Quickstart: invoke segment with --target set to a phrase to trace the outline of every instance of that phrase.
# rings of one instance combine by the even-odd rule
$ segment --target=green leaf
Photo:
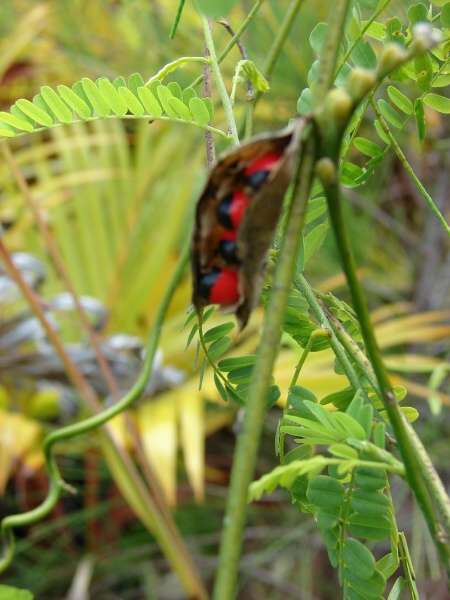
[[[363,154],[372,158],[381,155],[383,152],[382,148],[377,144],[366,138],[362,137],[356,137],[354,140],[354,146]]]
[[[1,111],[0,114],[0,127],[4,124],[19,130],[20,131],[30,132],[34,130],[33,126],[28,119],[17,116],[7,112]]]
[[[356,490],[353,495],[351,501],[352,507],[355,512],[368,516],[381,517],[389,515],[390,505],[389,499],[379,492],[369,492],[361,490]]]
[[[111,112],[109,105],[103,97],[96,85],[93,81],[88,78],[83,78],[81,81],[82,88],[88,99],[95,111],[98,116],[103,117],[108,116]]]
[[[245,60],[240,62],[242,71],[245,76],[252,84],[255,90],[263,93],[267,92],[270,88],[269,83],[262,73],[258,68],[254,62],[250,60]]]
[[[167,115],[173,118],[179,118],[179,114],[172,106],[170,101],[174,99],[173,95],[170,91],[167,86],[159,85],[157,88],[157,95],[160,102],[163,108]]]
[[[394,108],[383,99],[379,99],[377,103],[380,112],[388,123],[399,129],[402,129],[404,125],[404,122],[401,117]]]
[[[143,86],[138,88],[137,93],[139,98],[145,109],[148,114],[159,118],[162,114],[162,108],[160,104],[154,95],[148,87]]]
[[[385,588],[386,582],[382,574],[377,569],[369,579],[365,579],[359,576],[359,573],[352,570],[345,570],[344,577],[348,580],[348,584],[365,599],[370,600],[379,600],[383,597],[383,593]]]
[[[362,579],[370,579],[375,571],[375,558],[368,548],[356,539],[350,538],[346,538],[343,549],[343,559],[346,570],[357,574]]]
[[[370,43],[360,40],[356,45],[352,52],[351,57],[355,65],[367,69],[375,69],[377,65],[377,58],[375,53]]]
[[[18,133],[15,131],[7,125],[0,122],[0,136],[7,137],[15,137]]]
[[[52,111],[59,121],[63,123],[69,123],[73,121],[73,117],[72,112],[65,103],[58,95],[55,90],[48,86],[43,86],[40,90],[40,94],[42,98],[46,104]]]
[[[124,87],[128,87],[131,91],[132,93],[136,95],[139,87],[144,87],[145,83],[141,74],[139,73],[134,73],[129,76],[128,81],[128,86],[124,86]],[[123,86],[118,86],[121,87]]]
[[[361,178],[364,174],[363,169],[359,166],[349,161],[345,161],[342,166],[341,175],[341,180],[344,185],[348,187],[355,187],[358,183]]]
[[[332,418],[335,428],[340,429],[346,437],[352,437],[358,440],[366,440],[366,435],[365,431],[361,425],[353,418],[349,415],[345,413],[339,412],[330,413],[330,418]]]
[[[205,14],[211,17],[215,18],[227,15],[236,3],[237,0],[197,0],[198,5],[201,11]]]
[[[404,94],[396,87],[391,85],[392,86],[388,86],[387,91],[389,97],[392,103],[403,112],[408,115],[412,115],[414,109],[413,102]]]
[[[124,77],[122,76],[118,76],[113,80],[113,84],[116,89],[118,89],[121,87],[127,87],[127,83]]]
[[[233,357],[222,359],[218,364],[219,370],[226,372],[230,372],[236,369],[249,366],[253,366],[256,359],[256,355],[247,355],[239,357]]]
[[[305,88],[301,93],[297,103],[297,110],[300,115],[307,115],[311,113],[313,109],[313,96],[312,92],[309,88]]]
[[[189,108],[192,114],[194,121],[199,124],[203,126],[207,126],[210,120],[210,115],[207,107],[202,99],[197,97],[192,97],[189,101]]]
[[[401,406],[400,410],[409,422],[412,423],[414,422],[419,418],[420,414],[416,408],[415,407],[405,406]]]
[[[355,394],[354,388],[347,388],[339,391],[328,395],[321,399],[320,403],[323,405],[332,404],[339,410],[345,410],[352,400]]]
[[[198,96],[196,92],[193,88],[189,87],[185,89],[184,89],[182,94],[182,98],[183,102],[187,105],[189,105],[191,99],[193,98],[197,98]]]
[[[423,103],[433,109],[441,113],[450,114],[450,98],[440,95],[433,93],[427,93],[423,98]]]
[[[383,127],[378,119],[377,118],[374,122],[375,129],[378,135],[383,142],[389,146],[390,146],[390,141]]]
[[[397,552],[390,552],[378,560],[376,567],[382,574],[386,580],[394,574],[397,569],[399,564],[399,560]]]
[[[174,97],[179,98],[177,99],[183,100],[183,92],[181,87],[179,83],[174,81],[169,83],[168,84],[167,86],[169,90],[170,90]]]
[[[430,57],[427,52],[426,54],[422,54],[416,57],[414,61],[414,67],[416,75],[416,79],[419,86],[423,91],[427,91],[429,88],[432,80],[433,74],[433,64]]]
[[[450,73],[446,74],[439,75],[434,78],[433,79],[432,83],[432,87],[447,87],[450,83]]]
[[[186,121],[192,121],[192,116],[188,108],[179,98],[173,97],[169,101],[170,107],[177,113],[178,118],[182,119]]]
[[[72,89],[65,85],[58,85],[57,90],[59,94],[69,107],[83,119],[87,119],[92,115],[91,107]]]
[[[218,339],[223,337],[233,330],[235,324],[231,322],[227,322],[209,329],[204,335],[204,340],[206,344],[210,343]]]
[[[400,600],[401,597],[403,592],[406,588],[406,583],[405,579],[401,576],[399,576],[395,582],[388,596],[387,600]]]
[[[53,125],[53,120],[51,116],[45,111],[26,99],[19,99],[15,104],[25,115],[40,125],[47,127]]]
[[[220,378],[217,374],[218,373],[214,373],[214,380],[215,386],[221,398],[224,402],[228,402],[228,397],[227,392]]]
[[[138,99],[131,90],[126,87],[119,87],[118,90],[119,95],[128,108],[129,112],[136,116],[144,116],[145,112],[144,108]]]
[[[229,350],[232,344],[232,340],[227,336],[218,339],[209,346],[208,351],[211,360],[215,361],[219,358]]]
[[[115,115],[119,116],[123,116],[127,113],[128,109],[127,103],[123,99],[116,88],[110,80],[106,78],[100,78],[96,82],[101,94]]]
[[[316,254],[324,242],[326,238],[329,228],[329,226],[327,222],[319,224],[315,227],[305,236],[304,241],[304,265],[306,265],[310,258]]]
[[[359,467],[355,473],[355,482],[358,487],[370,492],[382,489],[386,486],[386,475],[384,471],[380,469]]]
[[[245,384],[250,382],[251,377],[253,369],[253,366],[247,366],[238,368],[230,372],[228,376],[230,382],[236,385],[240,385]]]
[[[1,600],[33,600],[34,596],[29,590],[21,589],[0,584],[0,596]]]
[[[325,41],[328,31],[329,27],[327,23],[323,22],[319,22],[314,28],[311,33],[309,38],[309,42],[312,48],[316,55],[319,55]]]
[[[358,454],[356,450],[345,444],[333,444],[328,449],[331,454],[337,457],[341,458],[356,459],[358,458]]]
[[[352,513],[349,518],[349,528],[352,535],[359,538],[362,538],[374,541],[380,541],[389,538],[391,533],[391,524],[388,518],[384,516],[370,516],[366,514]]]
[[[450,2],[447,2],[442,8],[440,17],[441,23],[445,28],[450,28]]]
[[[414,24],[420,22],[424,22],[428,20],[428,14],[427,7],[421,3],[417,3],[409,7],[408,12],[408,17],[411,24]]]
[[[320,475],[309,482],[307,493],[308,500],[314,505],[330,513],[335,514],[339,513],[340,508],[343,501],[345,491],[343,485],[335,479],[324,475]]]

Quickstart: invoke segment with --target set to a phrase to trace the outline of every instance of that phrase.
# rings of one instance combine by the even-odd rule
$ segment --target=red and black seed
[[[234,265],[241,264],[237,254],[237,245],[236,240],[224,239],[219,242],[218,251],[220,255],[225,261],[226,263],[231,264],[236,264]]]

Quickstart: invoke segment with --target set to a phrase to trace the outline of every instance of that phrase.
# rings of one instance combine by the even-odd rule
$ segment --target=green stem
[[[372,98],[371,104],[374,111],[395,152],[403,167],[411,178],[415,186],[421,195],[448,235],[450,236],[450,227],[441,211],[416,175],[413,169],[402,150],[396,139],[393,135],[388,124],[379,110]]]
[[[273,366],[277,355],[280,341],[282,324],[303,225],[305,210],[311,186],[315,156],[315,143],[310,138],[305,144],[294,185],[295,194],[290,207],[286,231],[276,268],[268,307],[266,311],[261,339],[248,393],[243,429],[238,439],[234,458],[223,530],[218,572],[213,595],[214,600],[231,600],[235,597],[237,573],[246,513],[248,487],[253,476],[259,443],[267,407],[267,391],[270,385]]]
[[[321,105],[324,99],[326,94],[332,86],[334,81],[337,61],[340,47],[344,31],[346,19],[350,4],[349,0],[338,0],[330,13],[330,20],[328,32],[322,51],[320,58],[318,78],[315,86],[314,95],[317,107]]]
[[[220,54],[218,58],[218,63],[221,64],[236,44],[240,38],[243,33],[244,33],[259,10],[264,0],[257,0],[250,11],[247,16],[241,24],[224,49]],[[192,88],[195,87],[203,81],[205,75],[201,75],[193,81],[188,87]]]
[[[209,64],[209,59],[203,56],[193,57],[187,56],[189,57],[181,57],[165,65],[154,75],[145,83],[145,86],[149,86],[153,82],[158,80],[161,81],[167,76],[178,68],[190,63],[194,63]]]
[[[176,16],[170,32],[168,36],[172,39],[174,38],[180,21],[186,0],[179,0],[179,4],[177,10]]]
[[[202,21],[206,46],[210,56],[211,68],[215,78],[216,83],[225,113],[232,139],[235,145],[239,145],[239,138],[236,123],[234,116],[233,109],[218,62],[210,25],[209,20],[204,16],[202,16]]]
[[[295,281],[295,285],[305,298],[312,313],[316,319],[322,326],[326,328],[330,335],[330,345],[346,375],[350,383],[355,390],[360,389],[364,391],[363,387],[358,375],[350,361],[344,347],[339,340],[333,326],[315,295],[314,291],[306,279],[303,275],[299,275]]]
[[[343,214],[339,185],[335,182],[330,184],[324,181],[324,186],[328,204],[330,219],[332,224],[339,253],[350,291],[354,308],[359,321],[368,356],[374,370],[383,403],[396,438],[405,467],[408,480],[424,515],[443,562],[449,570],[450,551],[439,523],[436,518],[431,500],[423,478],[424,473],[403,416],[399,408],[385,369],[371,323],[365,296],[356,273],[356,266],[352,251],[348,232]]]
[[[291,381],[289,385],[289,391],[296,385],[302,369],[307,357],[309,354],[315,340],[320,337],[330,337],[330,332],[326,330],[322,329],[317,329],[312,332],[308,339],[308,341],[301,355],[294,372]]]

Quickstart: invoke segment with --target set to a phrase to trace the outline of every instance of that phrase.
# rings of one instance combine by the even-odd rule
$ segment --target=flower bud
[[[352,99],[346,91],[342,89],[335,88],[328,93],[325,101],[324,112],[327,117],[331,117],[337,126],[345,125],[350,115],[353,105]]]
[[[382,78],[401,65],[408,59],[408,52],[401,46],[395,43],[388,43],[385,47],[381,55],[378,70],[378,78]]]
[[[329,157],[324,157],[317,161],[316,166],[316,173],[325,188],[326,188],[335,183],[337,178],[337,174],[336,167],[334,163]]]
[[[436,45],[439,44],[442,39],[442,33],[438,30],[434,30],[430,24],[426,22],[418,22],[413,28],[413,37],[410,49],[412,53],[422,53],[432,48]]]
[[[349,75],[346,82],[346,88],[354,102],[358,102],[372,89],[373,89],[376,83],[376,76],[374,71],[361,68],[353,68]]]

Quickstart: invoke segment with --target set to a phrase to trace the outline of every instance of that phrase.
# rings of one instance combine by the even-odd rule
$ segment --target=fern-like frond
[[[0,111],[0,138],[13,137],[61,125],[106,118],[163,120],[193,125],[228,139],[227,133],[209,125],[213,117],[212,103],[207,99],[199,98],[191,87],[184,91],[175,81],[164,86],[159,80],[152,80],[147,86],[139,73],[130,75],[127,82],[123,77],[118,77],[112,81],[106,78],[100,78],[95,81],[85,77],[70,87],[59,84],[56,89],[44,85],[32,101],[25,99],[18,99],[8,111]]]

